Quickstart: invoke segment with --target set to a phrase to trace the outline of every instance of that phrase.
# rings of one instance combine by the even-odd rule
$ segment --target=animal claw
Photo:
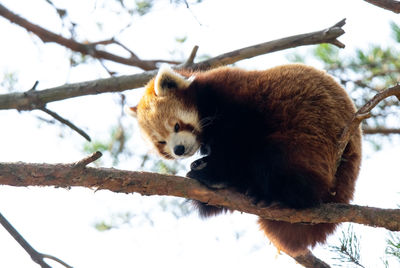
[[[192,162],[190,166],[191,170],[200,170],[204,169],[207,165],[207,162],[202,158],[197,160],[193,162]]]

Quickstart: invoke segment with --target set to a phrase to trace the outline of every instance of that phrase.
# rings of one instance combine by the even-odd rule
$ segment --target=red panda
[[[359,172],[361,153],[361,130],[357,131],[348,143],[338,167],[336,156],[338,140],[343,129],[355,113],[355,107],[343,88],[330,76],[324,72],[302,64],[289,64],[262,71],[247,71],[236,68],[224,67],[202,72],[179,70],[175,71],[167,67],[161,68],[155,78],[147,84],[145,93],[136,107],[130,108],[130,113],[136,116],[141,130],[152,143],[161,156],[170,159],[184,158],[192,155],[199,150],[205,156],[193,162],[187,176],[197,180],[210,188],[231,188],[250,197],[256,203],[260,203],[266,206],[274,204],[291,208],[307,208],[328,202],[347,203],[352,199],[356,180]],[[259,225],[271,242],[279,249],[293,256],[306,254],[309,248],[325,241],[327,236],[335,230],[337,224],[321,224],[311,225],[269,220],[259,218]],[[195,202],[201,216],[212,216],[227,209],[214,207],[200,202]]]

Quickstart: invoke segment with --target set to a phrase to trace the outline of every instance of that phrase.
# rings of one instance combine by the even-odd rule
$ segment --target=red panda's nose
[[[183,155],[185,151],[185,147],[182,145],[178,145],[174,147],[174,154],[179,156]]]

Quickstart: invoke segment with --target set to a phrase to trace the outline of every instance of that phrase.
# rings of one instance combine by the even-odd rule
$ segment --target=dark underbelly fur
[[[273,124],[269,124],[263,115],[250,107],[226,102],[212,94],[206,94],[197,97],[200,115],[204,125],[201,138],[202,145],[208,155],[193,162],[187,176],[197,180],[212,189],[231,188],[248,196],[255,203],[260,203],[267,206],[273,203],[278,203],[283,206],[293,208],[303,208],[315,206],[321,203],[319,188],[313,174],[288,163],[286,159],[284,145],[268,138],[269,134],[275,131]],[[201,216],[210,216],[222,211],[203,203],[196,203]]]

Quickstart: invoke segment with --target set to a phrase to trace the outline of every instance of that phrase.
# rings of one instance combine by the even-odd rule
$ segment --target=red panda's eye
[[[158,141],[159,144],[165,145],[166,143],[166,141]]]
[[[177,122],[174,127],[174,131],[177,132],[180,130],[180,126]]]

